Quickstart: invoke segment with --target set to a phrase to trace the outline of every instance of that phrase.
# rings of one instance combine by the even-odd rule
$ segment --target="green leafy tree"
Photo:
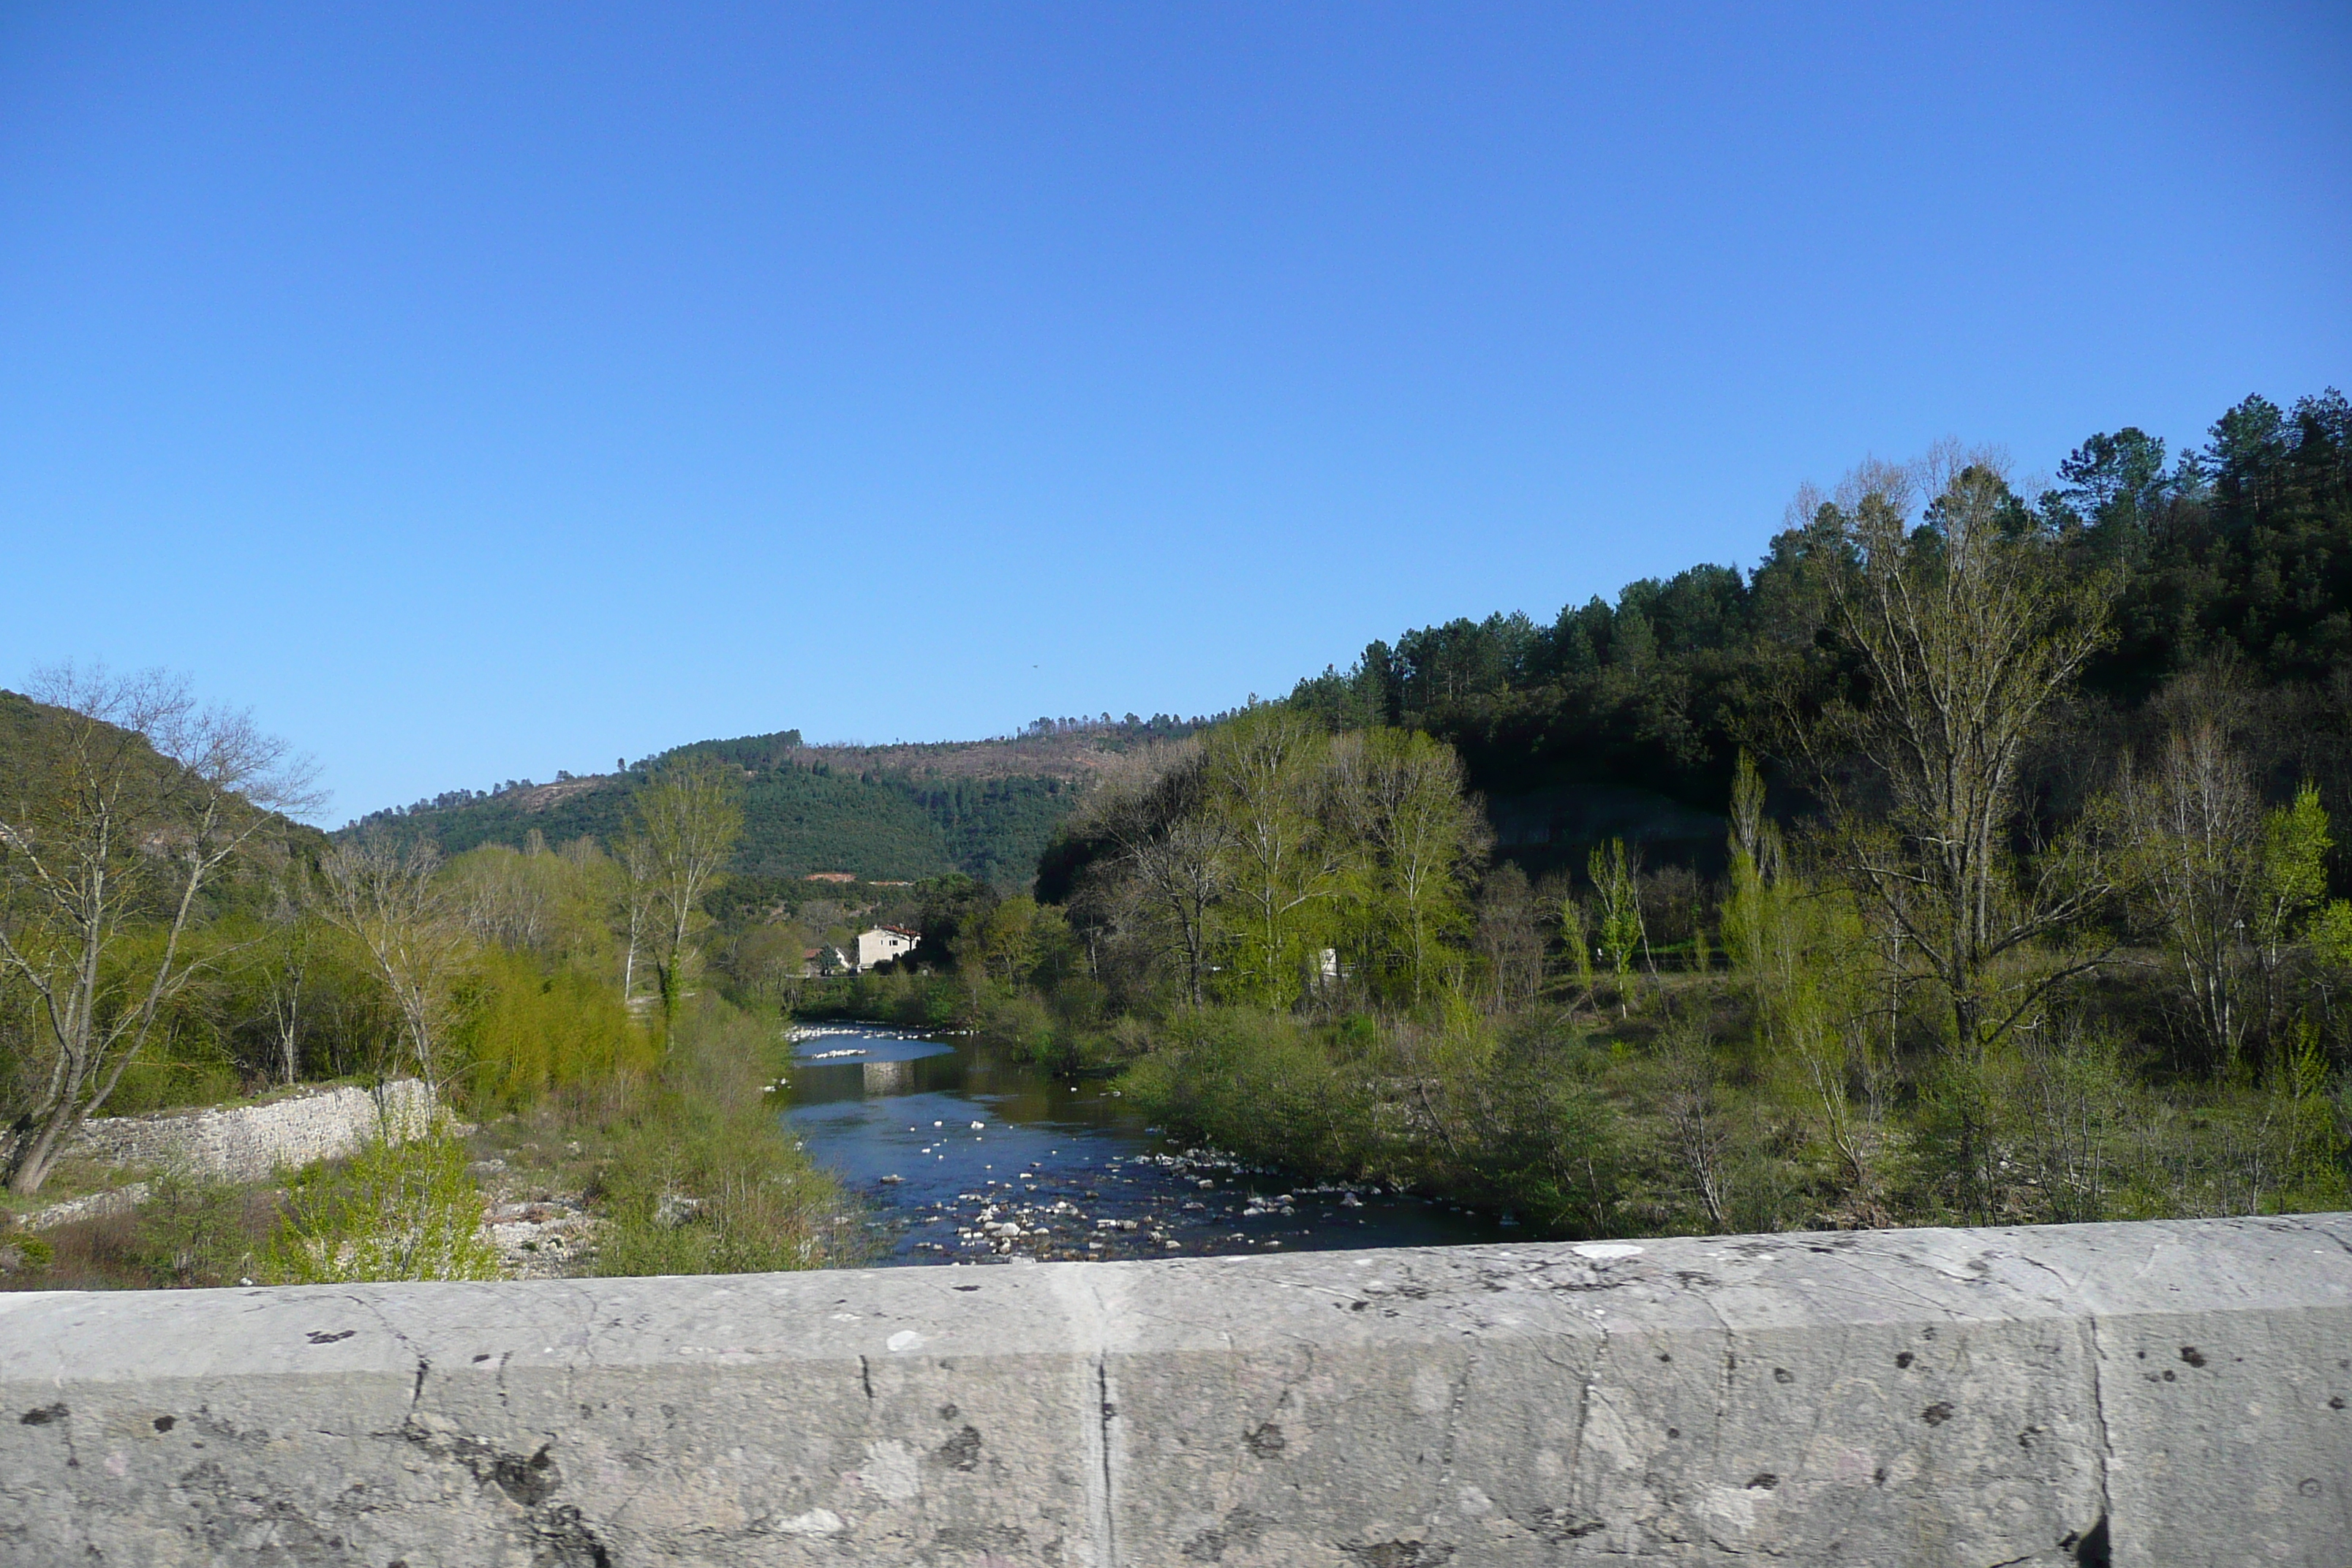
[[[1331,829],[1355,841],[1331,858],[1351,873],[1354,896],[1347,906],[1366,935],[1381,937],[1402,955],[1412,1003],[1423,999],[1439,950],[1465,931],[1470,919],[1465,889],[1487,852],[1491,837],[1475,803],[1465,794],[1460,761],[1453,749],[1417,732],[1381,728],[1339,736],[1330,744],[1335,810]]]
[[[1559,932],[1570,964],[1570,973],[1580,997],[1589,1002],[1594,991],[1593,937],[1583,904],[1571,890],[1563,889],[1558,898]]]
[[[1722,911],[1723,938],[1735,977],[1748,993],[1767,1059],[1780,1075],[1795,1079],[1797,1094],[1813,1110],[1823,1142],[1833,1151],[1858,1196],[1874,1203],[1879,1184],[1876,1164],[1893,1074],[1892,1047],[1874,1032],[1875,954],[1850,891],[1812,886],[1790,866],[1787,845],[1763,811],[1764,784],[1746,752],[1738,756],[1732,802],[1728,889]]]
[[[2259,900],[2254,912],[2254,931],[2265,953],[2266,965],[2275,968],[2311,912],[2320,906],[2327,892],[2326,859],[2334,847],[2329,820],[2315,784],[2307,780],[2299,786],[2292,804],[2265,814],[2263,823]]]
[[[1210,807],[1224,825],[1234,978],[1237,991],[1268,1008],[1286,1007],[1298,996],[1310,950],[1320,945],[1321,921],[1345,889],[1357,845],[1346,835],[1328,831],[1328,738],[1306,719],[1278,705],[1265,705],[1239,715],[1210,736],[1208,746]]]
[[[1615,980],[1622,1016],[1629,1013],[1633,986],[1634,959],[1644,944],[1645,930],[1641,909],[1639,858],[1629,854],[1622,838],[1612,838],[1605,848],[1594,847],[1588,858],[1588,874],[1593,884],[1600,914],[1597,938]]]

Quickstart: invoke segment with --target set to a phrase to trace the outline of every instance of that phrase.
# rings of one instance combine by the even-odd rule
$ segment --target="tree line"
[[[1944,447],[1914,465],[1864,464],[1832,492],[1805,491],[1754,576],[1705,568],[1536,628],[1506,617],[1420,633],[1151,754],[1095,792],[1047,852],[1032,898],[967,889],[928,911],[919,973],[860,980],[833,1003],[871,1014],[966,1022],[1013,1050],[1123,1069],[1132,1092],[1174,1129],[1301,1170],[1432,1187],[1574,1234],[1957,1220],[2089,1218],[2341,1205],[2346,1201],[2352,921],[2334,844],[2350,688],[2332,640],[2352,623],[2352,426],[2333,393],[2282,411],[2256,398],[2228,414],[2206,448],[2166,464],[2160,445],[2133,430],[2085,443],[2037,498],[2021,496],[1994,455]],[[1499,860],[1476,801],[1481,775],[1519,784],[1557,765],[1602,775],[1647,748],[1649,779],[1711,805],[1725,826],[1710,859],[1622,837]]]
[[[1739,750],[1774,751],[1777,708],[1793,684],[1819,702],[1859,679],[1853,654],[1828,631],[1840,540],[1820,521],[1827,496],[1803,491],[1752,572],[1713,564],[1627,584],[1613,605],[1597,597],[1541,624],[1520,613],[1453,621],[1370,644],[1352,666],[1301,680],[1289,699],[1338,728],[1383,724],[1423,730],[1457,748],[1475,788],[1493,795],[1600,780],[1640,785],[1710,812],[1723,809]],[[2227,664],[2270,696],[2257,744],[2273,772],[2309,772],[2336,816],[2352,808],[2338,675],[2352,649],[2352,407],[2333,389],[2282,407],[2257,395],[2225,412],[2203,446],[2169,456],[2166,443],[2136,428],[2093,436],[2060,463],[2054,485],[1995,498],[2003,532],[2043,538],[2077,574],[2105,574],[2109,633],[2086,659],[2069,700],[2109,718],[2135,711],[2168,681],[2197,668]],[[1562,864],[1581,865],[1580,845],[1562,847]]]

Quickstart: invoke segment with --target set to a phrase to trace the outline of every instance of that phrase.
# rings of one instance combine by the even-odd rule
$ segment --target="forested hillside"
[[[1106,760],[1135,746],[1191,732],[1202,721],[1103,717],[1098,720],[1039,720],[1013,740],[883,746],[807,745],[797,731],[690,743],[644,760],[618,773],[537,784],[524,779],[484,794],[460,791],[363,818],[345,830],[402,842],[428,837],[451,855],[488,843],[521,847],[534,831],[551,845],[588,836],[608,844],[622,827],[629,800],[666,762],[695,755],[711,755],[743,770],[745,829],[731,868],[741,877],[787,880],[823,871],[847,871],[866,879],[918,879],[959,871],[984,882],[1025,883],[1053,832]]]
[[[1426,731],[1461,752],[1473,789],[1485,793],[1503,853],[1533,868],[1580,867],[1590,846],[1618,835],[1650,845],[1654,859],[1684,859],[1719,871],[1734,760],[1743,746],[1768,759],[1780,753],[1788,716],[1857,692],[1853,660],[1824,634],[1828,578],[1843,546],[1823,522],[1834,497],[1801,496],[1753,572],[1710,564],[1627,584],[1613,605],[1599,598],[1565,607],[1547,625],[1518,612],[1449,622],[1370,645],[1351,668],[1301,680],[1290,700],[1338,729],[1378,722]],[[2004,528],[2053,537],[2074,567],[2115,574],[2114,638],[2091,660],[2061,734],[2092,746],[2168,679],[2199,666],[2230,667],[2263,696],[2252,747],[2274,777],[2315,776],[2332,812],[2352,805],[2352,405],[2334,389],[2283,407],[2256,395],[2224,413],[2205,445],[2168,458],[2166,442],[2132,427],[2093,436],[2059,465],[2058,485],[2032,497],[2003,493]]]
[[[1173,1133],[1316,1178],[1402,1183],[1587,1236],[2339,1209],[2352,1191],[2352,871],[2339,851],[2352,765],[2352,407],[2332,391],[2284,408],[2249,398],[2184,455],[2132,428],[2084,441],[2050,485],[2021,494],[1997,455],[1945,447],[1906,465],[1864,461],[1830,494],[1801,494],[1754,573],[1703,566],[1536,622],[1517,615],[1418,629],[1107,778],[1050,848],[1032,899],[971,891],[925,937],[956,972],[856,977],[802,1004],[965,1027],[1033,1055],[1125,1064],[1124,1092]]]

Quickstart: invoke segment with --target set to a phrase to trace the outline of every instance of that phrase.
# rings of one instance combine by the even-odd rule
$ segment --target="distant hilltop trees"
[[[1131,711],[1118,720],[1106,711],[1097,717],[1039,717],[1022,728],[1018,739],[1035,739],[1076,735],[1101,735],[1129,742],[1179,739],[1206,728],[1229,715],[1183,717],[1157,712],[1147,720]]]

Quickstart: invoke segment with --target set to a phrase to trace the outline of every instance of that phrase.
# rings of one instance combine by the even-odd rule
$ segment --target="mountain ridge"
[[[401,843],[426,837],[451,855],[490,842],[520,847],[534,833],[552,843],[587,836],[607,842],[626,826],[626,802],[664,763],[690,755],[710,755],[744,770],[746,829],[732,870],[767,881],[846,871],[865,880],[914,880],[959,871],[982,881],[1025,886],[1054,831],[1100,772],[1123,754],[1189,734],[1207,719],[1096,719],[1038,720],[1014,736],[961,742],[810,744],[797,730],[686,742],[609,774],[561,775],[551,784],[519,779],[488,792],[458,791],[366,815],[338,830],[338,837],[375,834]]]

